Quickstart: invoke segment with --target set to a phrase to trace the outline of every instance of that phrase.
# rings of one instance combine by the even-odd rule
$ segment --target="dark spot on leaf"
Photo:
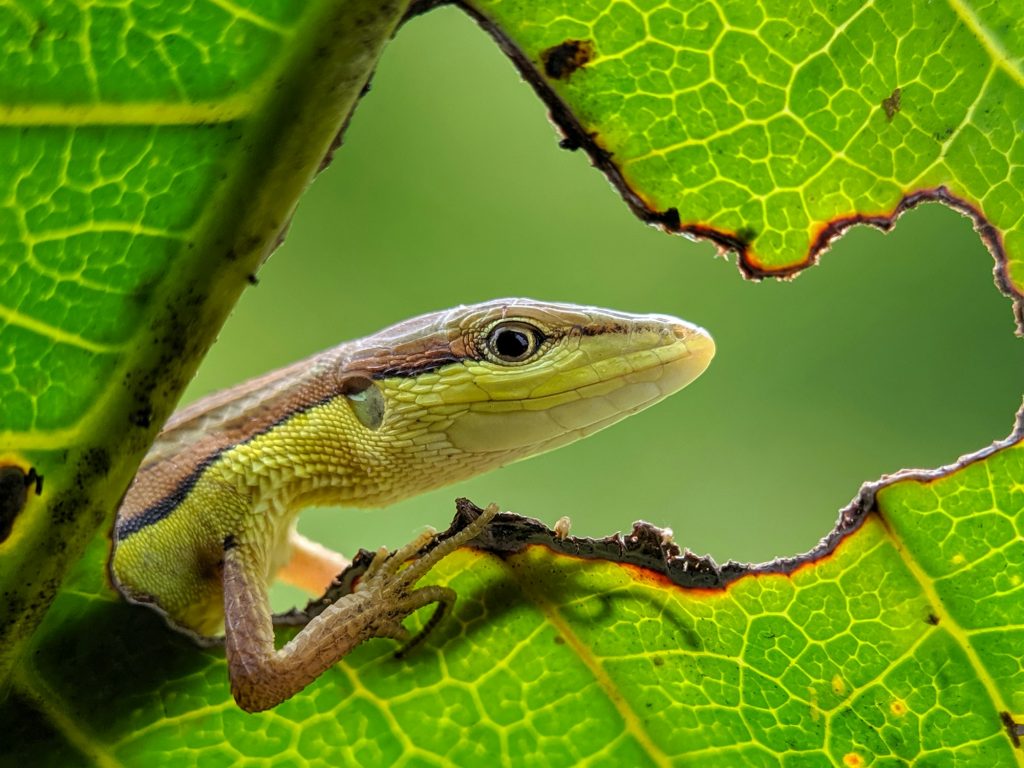
[[[259,278],[253,273],[249,273],[247,276],[247,280],[249,284],[254,286],[259,284]]]
[[[554,638],[554,643],[560,645],[565,645],[566,641],[565,638],[560,635],[556,635]]]
[[[36,24],[36,27],[29,42],[29,49],[32,51],[36,51],[39,45],[48,29],[48,22],[44,19],[39,19]]]
[[[89,510],[86,489],[101,478],[105,478],[110,470],[111,461],[109,453],[105,449],[93,448],[84,452],[78,463],[77,469],[70,487],[55,498],[49,505],[51,523],[54,527],[74,523],[78,517]],[[91,510],[98,523],[103,514],[103,507],[97,506]]]
[[[584,66],[593,58],[594,50],[593,43],[588,40],[567,40],[559,44],[547,49],[541,53],[541,60],[543,64],[545,73],[549,78],[566,80],[578,69]]]
[[[1004,711],[1000,713],[1000,718],[1005,727],[1014,747],[1019,749],[1021,745],[1021,737],[1024,736],[1024,724],[1017,723],[1009,712]]]
[[[931,625],[936,626],[940,623],[940,619],[937,615],[933,613],[929,613],[925,620],[926,623]]]
[[[651,660],[655,667],[660,667],[665,665],[665,661],[663,657],[659,655],[654,655]]]
[[[129,420],[132,425],[141,428],[147,428],[151,425],[153,413],[151,406],[147,405],[133,411],[129,415]]]
[[[890,96],[882,100],[881,105],[886,115],[887,121],[891,122],[893,118],[901,109],[901,88],[896,87],[892,92]]]
[[[745,246],[749,245],[755,238],[757,233],[753,228],[747,227],[742,227],[736,233],[736,239]]]
[[[50,521],[55,526],[66,524],[73,522],[76,517],[84,506],[75,495],[77,492],[75,488],[70,491],[62,494],[56,498],[50,507]]]
[[[38,484],[33,469],[28,474],[19,466],[8,465],[0,467],[0,542],[4,541],[10,534],[15,520],[22,511],[27,501],[29,485]]]
[[[85,452],[83,463],[87,469],[97,475],[106,475],[110,471],[111,462],[109,454],[105,449],[99,448],[93,448]]]

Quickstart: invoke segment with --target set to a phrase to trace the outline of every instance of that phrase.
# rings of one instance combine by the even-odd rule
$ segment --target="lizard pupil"
[[[508,330],[501,330],[496,334],[495,341],[495,348],[500,356],[512,359],[517,359],[526,354],[530,346],[529,340],[526,334],[520,331]]]
[[[537,333],[531,328],[521,325],[499,327],[492,331],[489,341],[493,353],[502,360],[508,362],[518,362],[525,359],[536,351],[538,344]]]

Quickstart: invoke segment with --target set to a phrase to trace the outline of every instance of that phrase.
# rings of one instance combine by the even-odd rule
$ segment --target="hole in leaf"
[[[560,151],[542,106],[485,34],[455,11],[440,9],[403,28],[380,65],[372,94],[360,105],[334,163],[302,199],[282,254],[267,263],[259,290],[247,292],[200,374],[207,392],[341,341],[371,333],[417,313],[499,296],[518,295],[678,314],[711,330],[719,351],[709,371],[682,393],[589,439],[541,457],[380,510],[310,509],[299,519],[302,532],[341,551],[405,543],[424,525],[446,526],[456,494],[522,511],[550,523],[570,514],[575,535],[607,535],[641,518],[674,528],[679,545],[725,559],[759,560],[806,551],[831,529],[837,514],[864,482],[904,467],[937,467],[1009,434],[1021,396],[1024,342],[1015,338],[1011,306],[991,282],[992,261],[965,218],[938,205],[926,205],[905,215],[890,235],[854,227],[814,267],[792,282],[745,282],[705,244],[697,245],[643,227],[584,158]],[[452,42],[452,57],[431,57],[439,35]],[[269,357],[256,360],[250,339],[259,334]],[[341,262],[336,256],[342,231],[346,250],[360,258]]]

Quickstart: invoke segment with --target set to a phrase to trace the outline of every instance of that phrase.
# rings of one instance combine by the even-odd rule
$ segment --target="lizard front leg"
[[[232,692],[239,706],[251,713],[271,708],[295,694],[364,641],[378,636],[404,640],[409,636],[401,622],[419,608],[436,602],[438,611],[405,649],[419,641],[457,599],[452,589],[433,585],[415,590],[415,584],[441,559],[476,536],[497,513],[497,505],[490,505],[477,519],[405,568],[401,567],[432,538],[428,533],[389,556],[385,551],[379,551],[354,592],[336,601],[302,628],[294,638],[278,650],[275,646],[271,615],[257,550],[229,536],[224,543],[224,563],[225,647]]]

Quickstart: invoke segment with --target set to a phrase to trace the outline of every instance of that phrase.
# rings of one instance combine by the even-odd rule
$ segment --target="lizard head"
[[[407,321],[371,338],[346,361],[347,370],[363,370],[378,390],[368,400],[373,414],[381,414],[376,428],[427,449],[473,457],[471,474],[557,447],[595,432],[653,404],[686,386],[704,371],[714,355],[715,343],[704,329],[667,315],[634,315],[610,310],[520,299],[506,299],[446,310]]]

